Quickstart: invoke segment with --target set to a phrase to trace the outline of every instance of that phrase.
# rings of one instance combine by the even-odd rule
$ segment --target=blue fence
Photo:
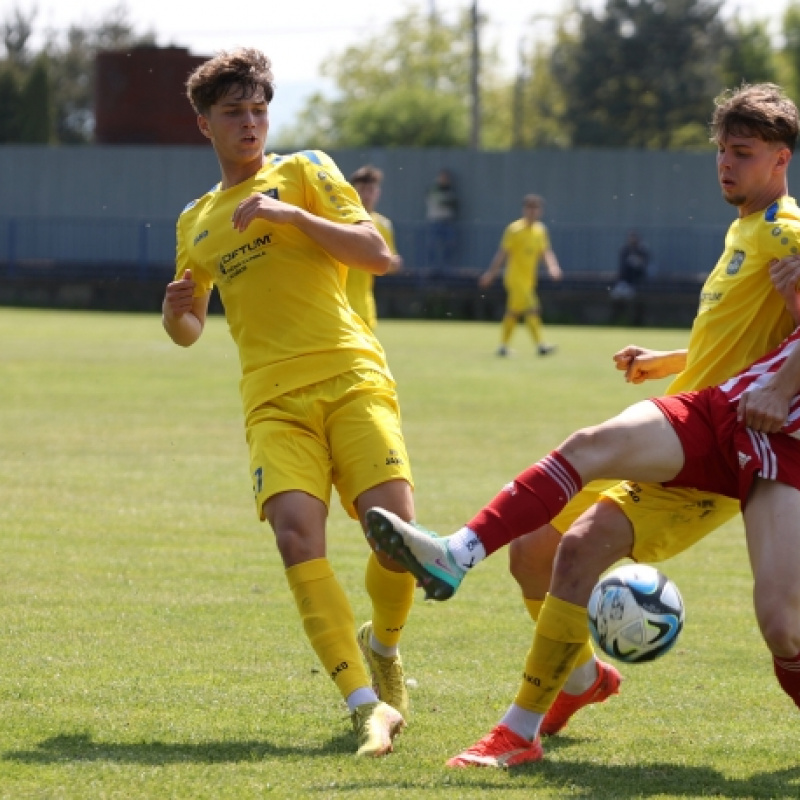
[[[114,275],[132,279],[150,280],[171,272],[174,261],[175,219],[138,220],[127,218],[92,219],[63,217],[53,218],[0,217],[0,269],[6,277],[35,276],[105,278]],[[406,272],[420,276],[477,273],[489,265],[502,234],[502,225],[462,222],[455,226],[451,253],[424,223],[401,223],[394,226],[397,248],[404,258]],[[638,232],[653,254],[652,274],[659,279],[702,277],[710,271],[719,255],[725,232],[724,226],[640,227]],[[556,225],[550,225],[552,245],[566,274],[606,277],[616,272],[618,252],[628,232],[623,226]]]

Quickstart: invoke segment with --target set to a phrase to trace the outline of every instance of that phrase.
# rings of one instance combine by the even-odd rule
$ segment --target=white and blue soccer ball
[[[685,616],[683,600],[675,584],[655,567],[638,564],[631,564],[616,568],[600,580],[592,592],[587,608],[590,631],[597,645],[608,655],[622,662],[635,663],[651,661],[662,656],[674,646],[683,627]]]

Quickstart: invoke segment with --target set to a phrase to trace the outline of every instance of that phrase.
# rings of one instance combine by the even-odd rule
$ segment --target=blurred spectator
[[[626,241],[619,253],[618,273],[617,280],[610,293],[612,300],[625,300],[632,299],[640,286],[647,278],[650,261],[650,253],[648,249],[641,241],[636,231],[630,231]]]
[[[426,193],[426,218],[428,223],[427,240],[427,264],[435,273],[450,268],[454,265],[457,242],[456,220],[458,216],[459,204],[451,173],[446,169],[440,169],[435,182]]]
[[[366,165],[359,168],[350,176],[349,181],[356,190],[365,209],[370,215],[377,229],[386,242],[392,254],[392,261],[388,273],[395,273],[403,268],[403,259],[396,251],[392,221],[375,210],[380,198],[383,178],[383,171],[371,165]],[[346,291],[351,306],[373,331],[377,326],[377,312],[373,289],[375,276],[365,270],[351,269],[348,273]]]

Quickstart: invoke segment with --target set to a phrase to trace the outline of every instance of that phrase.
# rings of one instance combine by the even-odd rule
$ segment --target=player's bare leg
[[[776,676],[781,686],[800,708],[800,577],[800,491],[785,484],[757,478],[744,512],[747,543],[754,580],[754,602],[756,615],[762,635],[773,657]]]

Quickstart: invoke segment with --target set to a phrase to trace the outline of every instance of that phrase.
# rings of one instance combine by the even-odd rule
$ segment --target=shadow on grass
[[[242,741],[208,741],[196,743],[167,743],[159,741],[131,743],[97,742],[93,740],[91,734],[58,735],[44,740],[33,749],[5,751],[1,756],[2,760],[28,764],[50,764],[66,762],[84,762],[103,761],[127,764],[162,765],[177,763],[230,763],[258,761],[276,757],[299,757],[303,758],[341,754],[352,754],[355,740],[352,734],[345,734],[333,738],[324,745],[316,748],[305,745],[274,744],[264,740]]]
[[[762,798],[766,800],[797,800],[800,796],[800,766],[755,774],[741,779],[727,777],[712,767],[693,766],[668,763],[656,763],[636,765],[617,765],[564,760],[552,762],[546,759],[541,762],[521,766],[507,771],[507,782],[503,788],[522,788],[529,783],[532,789],[536,787],[568,791],[570,797],[599,798],[611,798],[621,800],[662,796],[681,798],[693,798],[710,796],[727,799]],[[454,771],[448,770],[450,785],[441,787],[444,798],[451,789],[459,791],[466,786],[482,788],[488,792],[499,789],[496,778],[491,782],[483,780],[478,774],[479,770],[458,771],[458,777],[454,779]],[[574,745],[576,740],[565,737],[547,739],[548,748],[552,751]]]

